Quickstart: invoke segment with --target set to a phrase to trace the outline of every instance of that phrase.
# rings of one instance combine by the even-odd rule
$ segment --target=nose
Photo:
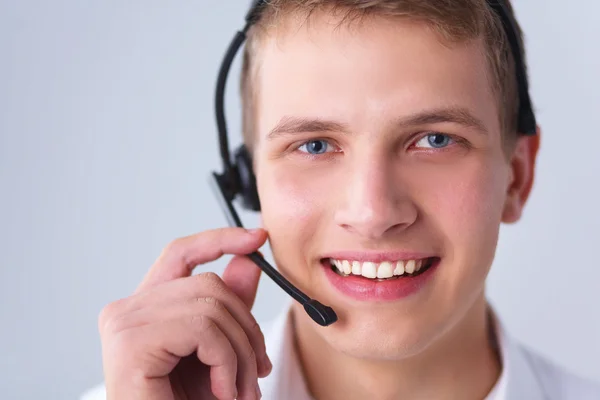
[[[380,157],[371,157],[363,162],[355,162],[343,181],[343,187],[337,187],[342,193],[342,203],[335,213],[335,221],[337,225],[348,231],[368,239],[377,239],[393,232],[399,232],[414,224],[418,216],[418,211],[416,205],[410,198],[406,183],[402,177],[397,165]]]

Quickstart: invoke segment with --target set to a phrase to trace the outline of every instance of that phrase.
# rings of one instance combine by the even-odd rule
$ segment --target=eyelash
[[[415,139],[411,140],[411,146],[425,138],[431,135],[442,135],[449,138],[453,143],[443,148],[424,148],[417,150],[423,152],[444,152],[448,149],[456,145],[460,145],[466,148],[470,148],[468,141],[464,138],[436,131],[428,131],[421,135],[420,135]],[[311,154],[307,152],[300,151],[299,149],[311,142],[319,141],[323,141],[331,146],[335,146],[331,140],[323,138],[314,138],[302,142],[295,146],[291,151],[301,153],[301,156],[308,159],[315,159],[330,156],[338,151],[327,152],[320,154]]]

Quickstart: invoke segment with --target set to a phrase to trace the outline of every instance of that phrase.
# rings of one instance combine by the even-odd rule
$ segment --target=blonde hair
[[[316,11],[327,11],[339,16],[342,22],[356,21],[371,16],[406,18],[424,22],[438,33],[443,41],[450,43],[457,43],[482,38],[490,71],[492,89],[497,98],[500,124],[506,147],[510,147],[517,137],[517,128],[519,101],[515,62],[502,22],[485,0],[270,0],[265,5],[258,20],[249,31],[243,59],[241,80],[242,112],[242,125],[244,141],[251,152],[255,135],[255,121],[257,88],[255,83],[258,67],[256,56],[259,50],[261,38],[286,17],[299,14],[308,18]],[[523,50],[523,34],[517,23],[517,36]],[[508,9],[514,19],[512,7],[508,4]]]

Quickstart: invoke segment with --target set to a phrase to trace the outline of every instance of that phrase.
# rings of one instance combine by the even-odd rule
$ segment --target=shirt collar
[[[308,393],[295,350],[291,312],[291,307],[287,305],[266,331],[266,344],[268,353],[273,365],[272,373],[267,377],[259,380],[264,399],[313,400]],[[518,342],[509,335],[495,311],[489,305],[488,309],[493,320],[497,343],[502,360],[502,372],[492,390],[485,400],[518,400],[522,399],[535,400],[544,400],[543,391],[535,371],[527,359],[526,353]]]

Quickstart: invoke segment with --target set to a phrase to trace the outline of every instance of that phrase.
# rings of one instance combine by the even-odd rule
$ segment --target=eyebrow
[[[450,107],[424,111],[410,116],[399,118],[394,125],[398,128],[404,128],[441,123],[455,123],[475,130],[486,135],[488,131],[483,122],[474,116],[466,108],[454,107]],[[325,120],[317,118],[302,118],[289,116],[285,116],[279,122],[268,134],[266,139],[270,140],[280,137],[292,135],[299,133],[324,132],[339,132],[350,133],[349,125],[340,122]]]

